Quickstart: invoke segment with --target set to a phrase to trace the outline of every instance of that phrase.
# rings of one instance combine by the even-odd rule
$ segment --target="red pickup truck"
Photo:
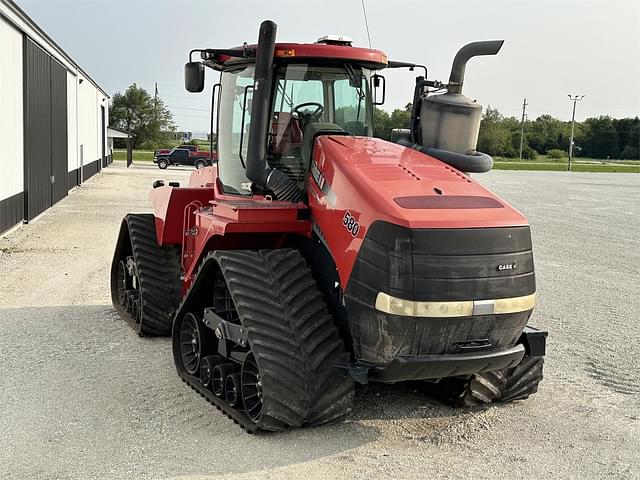
[[[212,152],[200,150],[198,145],[184,144],[174,148],[185,149],[190,151],[190,156],[207,157],[211,158],[212,162],[217,161],[217,152]],[[157,149],[153,151],[155,159],[159,156],[167,155],[174,149]]]

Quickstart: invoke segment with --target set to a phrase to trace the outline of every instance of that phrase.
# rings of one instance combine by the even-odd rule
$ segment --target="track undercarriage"
[[[353,382],[346,372],[335,367],[345,355],[344,347],[315,283],[300,254],[294,250],[278,250],[213,252],[204,259],[191,288],[176,315],[173,328],[173,353],[178,372],[185,382],[249,431],[261,430],[278,431],[292,427],[313,426],[339,420],[350,412],[353,395]]]

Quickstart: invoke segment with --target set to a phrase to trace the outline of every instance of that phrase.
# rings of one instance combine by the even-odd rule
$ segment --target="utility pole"
[[[526,115],[525,110],[526,112],[526,106],[528,105],[525,97],[523,101],[522,112],[521,131],[520,146],[520,150],[519,159],[522,160],[523,158],[523,149],[524,129]]]
[[[157,105],[158,105],[157,101],[158,95],[158,89],[157,82],[155,82],[154,87],[154,124],[157,123]]]
[[[576,105],[577,101],[581,101],[585,95],[580,95],[582,96],[576,95],[572,97],[570,94],[568,96],[571,102],[573,100],[573,109],[572,118],[570,139],[568,161],[568,171],[571,171],[571,165],[573,153],[574,138],[575,118]]]

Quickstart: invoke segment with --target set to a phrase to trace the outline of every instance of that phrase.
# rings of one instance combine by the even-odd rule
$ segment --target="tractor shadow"
[[[371,420],[378,421],[427,418],[454,418],[481,413],[495,406],[483,406],[468,408],[455,408],[444,402],[439,396],[439,391],[436,385],[427,384],[422,382],[413,381],[394,384],[370,383],[366,385],[356,385],[354,405],[351,415],[353,420]]]
[[[357,385],[353,411],[346,421],[351,424],[366,428],[370,440],[380,441],[385,440],[438,445],[445,444],[458,444],[471,442],[483,436],[499,418],[499,409],[510,408],[506,405],[494,405],[466,408],[455,408],[441,402],[437,397],[438,389],[416,382],[405,382],[392,385],[380,384]]]

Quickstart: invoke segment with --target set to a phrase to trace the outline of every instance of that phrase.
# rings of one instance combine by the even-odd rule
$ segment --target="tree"
[[[581,154],[587,157],[600,158],[618,158],[620,152],[618,135],[611,117],[607,116],[600,116],[596,118],[587,118],[583,123],[583,137],[581,143]]]
[[[378,108],[374,108],[374,137],[390,140],[392,129],[408,129],[410,125],[411,113],[411,105],[409,102],[404,109],[396,109],[390,114],[383,110]]]
[[[128,87],[124,94],[116,93],[112,98],[109,113],[109,122],[111,126],[126,130],[133,135],[132,143],[134,149],[142,146],[146,148],[156,148],[164,139],[162,132],[175,130],[171,112],[159,97],[156,101],[144,88],[138,87],[135,83]]]
[[[390,116],[387,112],[383,110],[378,108],[374,108],[374,129],[373,136],[379,138],[389,140],[390,136],[391,128],[391,121]]]
[[[618,146],[621,153],[620,156],[621,159],[639,159],[638,152],[640,148],[640,118],[638,117],[633,118],[613,119],[612,122],[615,129],[618,134]]]
[[[503,127],[504,118],[497,109],[488,106],[482,118],[477,149],[490,155],[513,156],[512,149],[512,137],[510,131]]]

